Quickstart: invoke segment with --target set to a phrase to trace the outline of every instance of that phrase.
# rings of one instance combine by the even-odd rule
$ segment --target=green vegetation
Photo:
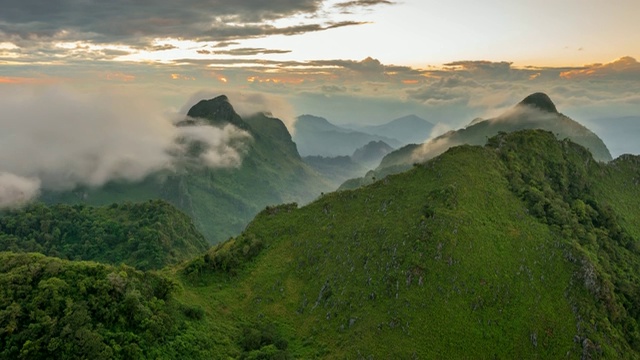
[[[30,349],[26,340],[45,344],[67,332],[27,333],[50,317],[60,319],[68,313],[60,307],[45,307],[42,314],[24,310],[19,332],[12,323],[15,303],[36,304],[47,290],[46,277],[19,282],[35,265],[6,265],[10,263],[61,264],[70,269],[105,269],[90,275],[92,282],[110,281],[108,274],[126,271],[131,288],[140,291],[140,304],[168,316],[172,323],[163,333],[164,339],[152,344],[148,328],[131,329],[93,316],[85,323],[117,354],[130,344],[140,347],[139,357],[277,359],[300,358],[496,358],[500,359],[563,358],[634,359],[640,357],[640,242],[640,157],[626,156],[605,164],[596,161],[586,149],[568,140],[558,141],[552,132],[529,130],[493,136],[484,147],[465,145],[452,148],[441,155],[402,174],[390,175],[358,189],[326,194],[303,208],[294,203],[264,208],[248,225],[244,232],[183,263],[163,269],[162,274],[140,272],[130,268],[64,261],[40,256],[3,254],[2,265],[1,279],[0,349],[11,349],[13,358]],[[67,284],[82,283],[72,270],[52,274]],[[127,344],[109,335],[128,330],[137,337]],[[105,308],[116,309],[127,301],[106,304],[114,289],[100,294]],[[172,284],[168,295],[154,294],[154,284]],[[81,357],[84,348],[76,346],[67,357]],[[66,303],[76,303],[71,294],[83,287],[72,285]],[[159,308],[145,303],[155,304],[154,297],[163,301]],[[38,345],[42,355],[49,345]],[[137,281],[150,276],[155,282]]]
[[[0,359],[111,359],[170,358],[203,358],[202,353],[206,347],[215,345],[214,341],[189,329],[203,317],[203,309],[177,304],[171,294],[176,285],[166,278],[150,272],[143,273],[127,266],[116,267],[88,262],[67,261],[35,254],[0,253]]]
[[[40,204],[31,205],[19,210],[6,211],[0,215],[0,251],[25,252],[35,252],[70,260],[90,260],[118,265],[122,263],[142,269],[158,269],[193,257],[206,250],[208,246],[201,234],[197,232],[190,219],[171,205],[160,200],[136,204],[130,203],[114,204],[103,207],[91,207],[84,205],[57,205],[47,206]]]

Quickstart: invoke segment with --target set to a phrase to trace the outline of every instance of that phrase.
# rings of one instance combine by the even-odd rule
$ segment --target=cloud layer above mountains
[[[248,134],[230,125],[220,128],[208,126],[180,127],[173,126],[177,116],[163,113],[163,108],[139,97],[115,95],[109,90],[94,94],[81,93],[65,87],[55,86],[37,90],[27,87],[0,94],[0,129],[0,207],[25,201],[36,195],[39,189],[65,190],[80,186],[99,186],[113,180],[134,181],[141,180],[152,172],[164,169],[176,169],[185,155],[186,149],[190,141],[199,141],[205,144],[206,150],[200,156],[200,165],[211,167],[236,167],[242,162],[242,144],[250,138]]]
[[[293,35],[326,30],[340,27],[358,25],[360,21],[331,21],[321,19],[323,12],[330,11],[331,5],[324,0],[283,0],[273,1],[251,0],[224,1],[220,0],[187,0],[178,2],[167,0],[149,2],[143,1],[112,0],[108,1],[94,0],[79,1],[73,0],[42,1],[38,0],[5,0],[0,13],[0,41],[8,41],[26,48],[37,46],[42,47],[44,42],[90,42],[94,44],[116,43],[139,48],[153,49],[154,39],[165,38],[222,42],[239,39],[245,39],[275,35]],[[351,1],[335,5],[335,11],[351,8],[368,7],[378,4],[391,4],[391,1]],[[308,20],[286,25],[273,25],[279,20],[299,16]]]

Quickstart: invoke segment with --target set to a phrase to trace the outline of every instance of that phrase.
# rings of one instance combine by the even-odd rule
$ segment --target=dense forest
[[[60,204],[48,206],[41,204],[33,204],[21,209],[6,211],[0,214],[0,251],[25,252],[36,252],[51,256],[72,260],[90,260],[117,265],[123,263],[141,269],[156,269],[188,259],[206,250],[208,246],[204,238],[195,228],[191,219],[166,202],[159,200],[152,200],[142,203],[116,203],[103,207],[92,207],[85,205],[70,205]]]

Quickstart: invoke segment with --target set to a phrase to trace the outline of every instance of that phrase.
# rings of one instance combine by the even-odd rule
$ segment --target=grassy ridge
[[[238,274],[219,291],[219,283],[197,288],[196,293],[216,292],[230,313],[241,314],[242,321],[273,321],[290,343],[288,351],[295,357],[320,356],[338,358],[375,355],[385,357],[474,357],[478,355],[503,358],[558,357],[582,352],[581,344],[574,341],[579,314],[571,310],[576,301],[590,295],[576,288],[572,299],[568,297],[573,276],[581,267],[565,259],[572,248],[551,229],[534,217],[511,189],[507,177],[508,169],[493,150],[464,146],[451,150],[436,160],[359,190],[332,193],[301,209],[287,207],[267,209],[252,222],[242,236],[211,250],[200,263],[185,270],[190,274],[208,272]]]

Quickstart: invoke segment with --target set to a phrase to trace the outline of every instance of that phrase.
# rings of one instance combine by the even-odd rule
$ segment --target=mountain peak
[[[536,108],[540,110],[552,113],[558,113],[555,105],[547,94],[541,92],[537,92],[532,94],[528,96],[519,103],[518,106],[522,106],[525,105]]]
[[[247,127],[245,123],[235,111],[228,98],[226,95],[221,95],[214,98],[200,101],[191,107],[187,114],[188,117],[195,118],[205,119],[212,125],[220,126],[229,123],[234,125],[242,129],[246,129]]]

